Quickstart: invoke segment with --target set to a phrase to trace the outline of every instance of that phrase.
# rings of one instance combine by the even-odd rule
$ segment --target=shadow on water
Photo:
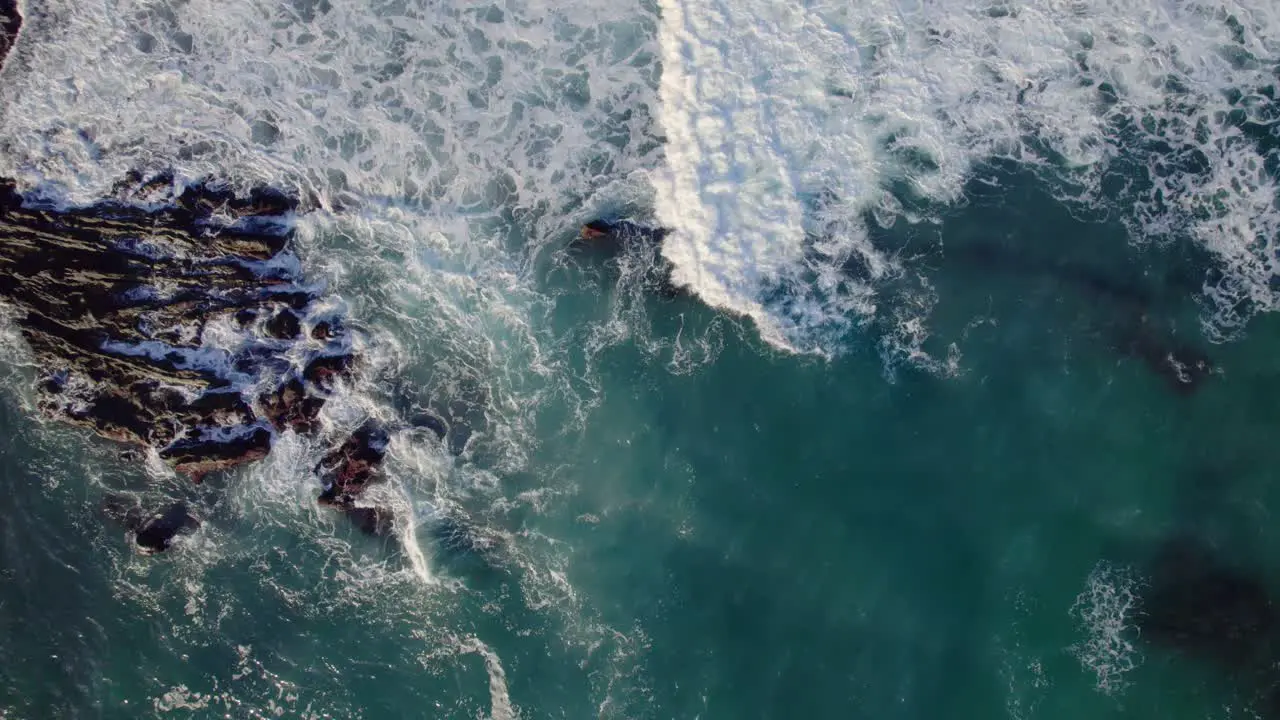
[[[1143,592],[1138,624],[1144,643],[1161,652],[1213,669],[1228,696],[1261,718],[1280,718],[1280,617],[1271,586],[1261,574],[1228,555],[1225,549],[1211,546],[1198,537],[1173,535],[1161,543],[1146,568],[1147,585]]]
[[[1119,222],[1083,220],[1050,193],[1046,184],[1029,171],[994,163],[966,187],[966,206],[949,212],[942,224],[921,224],[874,230],[873,238],[878,247],[892,249],[906,261],[910,276],[922,271],[936,287],[943,328],[950,313],[952,325],[964,327],[985,312],[978,308],[1016,303],[1046,331],[1066,331],[1091,338],[1095,346],[1120,358],[1136,360],[1179,396],[1195,393],[1216,370],[1199,331],[1196,299],[1212,269],[1207,256],[1190,243],[1135,246]],[[886,290],[890,299],[901,295],[900,287]],[[954,317],[957,312],[969,312],[968,319]],[[856,263],[847,270],[856,274],[861,271]]]

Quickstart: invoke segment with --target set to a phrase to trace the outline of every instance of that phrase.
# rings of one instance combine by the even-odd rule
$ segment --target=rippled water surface
[[[315,209],[297,219],[295,246],[305,271],[354,326],[363,368],[323,410],[327,434],[280,437],[267,460],[194,485],[156,460],[122,460],[117,446],[38,417],[31,359],[11,321],[3,323],[0,455],[0,718],[96,717],[783,718],[1238,718],[1280,714],[1275,523],[1280,332],[1275,315],[1280,12],[1267,1],[869,3],[682,0],[541,2],[24,0],[25,29],[0,78],[0,175],[68,203],[91,203],[131,170],[284,187]],[[426,407],[452,420],[447,437],[394,422],[385,480],[369,497],[397,513],[393,537],[372,539],[317,503],[313,465],[331,440],[369,416],[393,422]],[[99,508],[108,492],[190,504],[205,522],[167,554],[145,557]],[[571,246],[583,221],[626,216],[671,228],[661,247],[632,247],[616,257]],[[677,293],[656,278],[669,263]]]

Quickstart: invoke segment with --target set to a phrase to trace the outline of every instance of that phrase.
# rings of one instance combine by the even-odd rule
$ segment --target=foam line
[[[935,216],[961,199],[976,166],[996,157],[1036,166],[1070,201],[1096,205],[1130,223],[1136,243],[1155,237],[1190,236],[1214,253],[1226,271],[1223,282],[1209,291],[1208,326],[1224,334],[1241,326],[1252,312],[1278,306],[1270,281],[1279,270],[1274,251],[1280,232],[1276,174],[1277,121],[1273,69],[1280,60],[1280,6],[1266,0],[1175,0],[1154,4],[1139,0],[1015,3],[814,2],[777,4],[766,0],[662,0],[660,118],[667,137],[666,166],[653,174],[658,218],[674,231],[663,251],[676,266],[675,278],[713,305],[750,316],[768,341],[798,351],[836,352],[845,329],[879,312],[873,294],[894,265],[867,243],[866,223]],[[867,270],[852,278],[839,271],[856,255]]]

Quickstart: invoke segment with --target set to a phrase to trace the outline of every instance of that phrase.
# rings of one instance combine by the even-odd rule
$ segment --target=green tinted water
[[[639,295],[591,262],[547,265],[541,282],[556,301],[539,332],[564,344],[566,361],[552,370],[589,403],[548,392],[536,406],[528,463],[518,468],[491,467],[503,502],[456,505],[507,538],[491,555],[450,544],[424,524],[419,535],[439,582],[415,581],[400,548],[363,537],[311,508],[307,447],[279,447],[268,468],[245,471],[197,490],[166,480],[165,492],[205,503],[206,528],[171,558],[140,559],[95,508],[103,487],[145,487],[139,471],[115,459],[111,448],[70,431],[34,425],[15,392],[4,406],[0,560],[0,717],[285,717],[762,718],[1224,718],[1264,709],[1244,673],[1159,646],[1136,631],[1152,559],[1171,537],[1196,536],[1221,560],[1274,587],[1276,428],[1280,324],[1264,316],[1235,344],[1209,347],[1199,336],[1196,307],[1182,280],[1188,261],[1172,249],[1131,250],[1120,227],[1074,218],[1025,178],[1005,177],[1007,189],[955,212],[940,226],[897,226],[877,240],[917,259],[884,301],[886,321],[860,332],[847,355],[831,363],[772,352],[744,328],[689,299]],[[1143,313],[1167,337],[1207,349],[1217,369],[1195,393],[1181,394],[1124,346],[1126,329]],[[895,308],[932,307],[924,350],[958,372],[923,372],[883,352]],[[392,447],[394,474],[414,489],[413,470],[394,464],[423,436]],[[410,343],[409,374],[442,361]],[[449,463],[483,468],[484,453]],[[262,485],[286,488],[263,502]]]

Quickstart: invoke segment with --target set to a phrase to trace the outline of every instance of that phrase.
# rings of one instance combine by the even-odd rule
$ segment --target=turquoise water
[[[1280,18],[1271,2],[764,2],[578,0],[289,2],[27,0],[28,24],[0,79],[0,175],[78,203],[102,197],[128,170],[174,167],[179,178],[222,177],[292,189],[317,208],[297,221],[301,264],[355,329],[362,370],[325,408],[321,438],[281,437],[265,461],[195,485],[156,462],[123,460],[117,447],[36,415],[29,362],[16,329],[0,321],[0,718],[725,718],[1012,719],[1276,717],[1280,628],[1275,528],[1280,326],[1276,312],[1277,66]],[[315,459],[370,415],[393,427],[383,482],[366,496],[397,513],[393,537],[371,539],[316,503]],[[154,508],[183,499],[204,524],[162,556],[143,557],[100,502],[123,492]],[[632,246],[619,256],[575,245],[577,225],[604,215],[675,225],[664,250],[685,290],[668,292],[657,247]],[[445,441],[400,422],[426,408],[454,424]],[[1193,388],[1179,382],[1169,357],[1184,360]]]
[[[1239,717],[1261,701],[1240,673],[1150,642],[1136,630],[1151,560],[1172,536],[1198,536],[1221,557],[1273,587],[1277,405],[1269,401],[1279,326],[1263,315],[1241,341],[1212,347],[1201,338],[1196,304],[1176,283],[1199,259],[1172,246],[1131,249],[1120,226],[1074,218],[1028,176],[1004,173],[1005,191],[948,213],[941,225],[894,227],[876,238],[920,253],[937,302],[928,349],[955,344],[960,355],[951,375],[886,361],[874,325],[852,340],[850,353],[832,362],[784,354],[761,343],[749,327],[687,298],[661,299],[590,257],[551,256],[534,271],[552,302],[539,329],[578,349],[611,313],[629,319],[632,338],[568,356],[530,421],[537,442],[521,467],[509,468],[482,443],[458,461],[460,473],[490,471],[502,489],[457,493],[450,502],[469,526],[423,523],[418,532],[435,580],[414,577],[397,542],[368,539],[309,507],[305,452],[285,442],[266,469],[242,471],[196,488],[176,479],[147,482],[102,442],[31,419],[19,388],[4,403],[0,618],[0,705],[6,717],[414,717],[561,717],[1172,718]],[[1150,293],[1147,312],[1211,355],[1216,369],[1195,394],[1181,395],[1140,360],[1116,350],[1124,303],[1063,271],[1069,261]],[[156,559],[133,555],[122,532],[95,511],[104,488],[157,488],[165,495],[189,498],[203,508],[206,527],[176,552]],[[431,438],[414,436],[393,447],[393,461]],[[480,550],[482,526],[501,538]],[[320,236],[310,250],[344,242]],[[283,496],[261,490],[284,479]],[[20,365],[8,385],[23,386]]]

